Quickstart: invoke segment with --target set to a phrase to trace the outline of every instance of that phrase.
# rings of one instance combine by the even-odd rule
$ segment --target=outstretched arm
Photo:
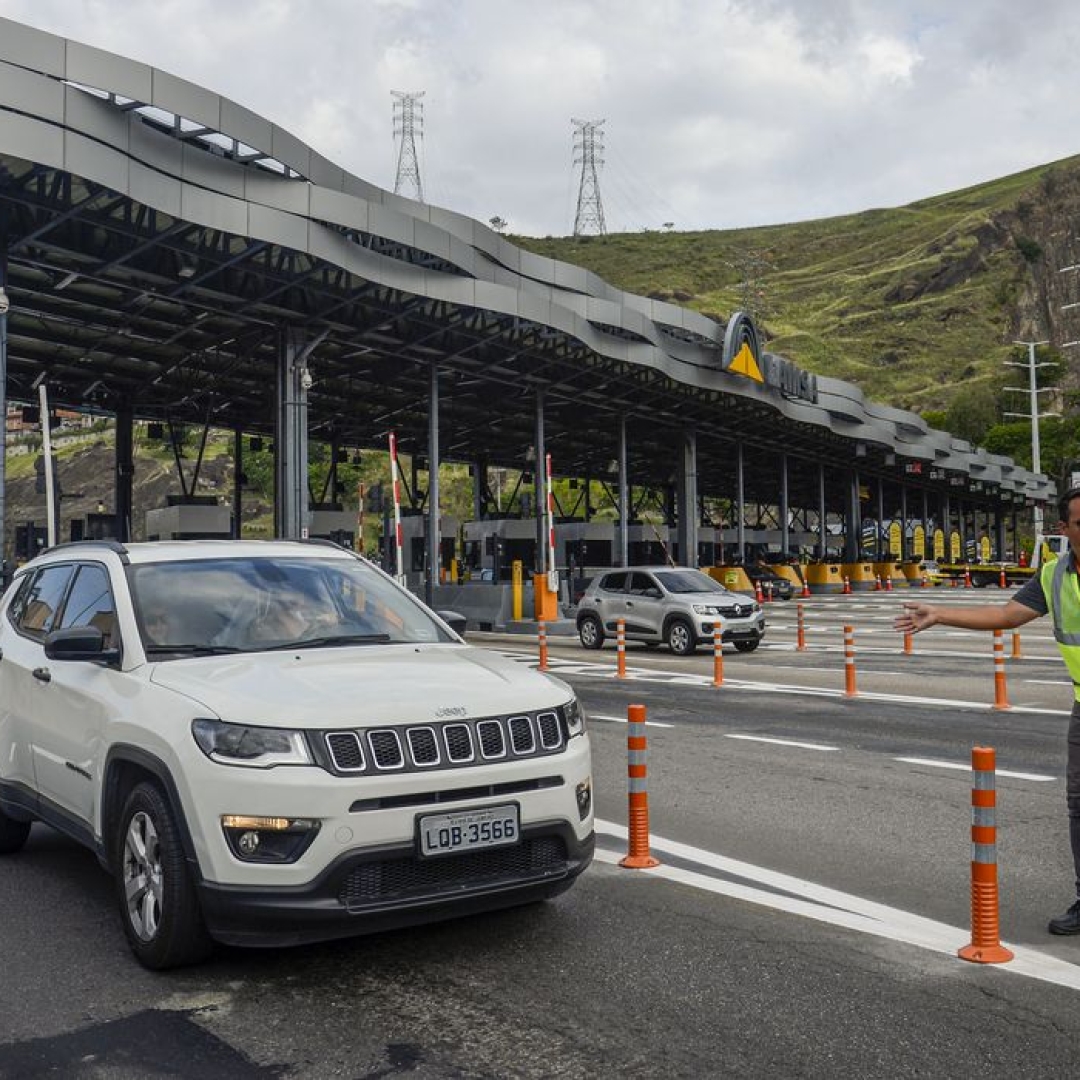
[[[907,602],[903,604],[903,612],[894,619],[894,629],[903,632],[917,632],[939,625],[975,630],[1014,629],[1035,619],[1040,613],[1014,600],[1005,603],[983,606],[963,606],[933,605],[917,602]]]

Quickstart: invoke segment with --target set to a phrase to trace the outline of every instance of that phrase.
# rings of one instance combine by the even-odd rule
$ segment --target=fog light
[[[240,815],[223,815],[221,821],[224,834],[232,855],[243,861],[255,862],[290,863],[299,858],[317,835],[320,825],[318,820]]]
[[[259,834],[254,831],[245,831],[238,838],[237,845],[241,853],[248,857],[253,857],[257,852],[259,845]]]
[[[579,783],[576,787],[576,797],[580,819],[585,820],[589,815],[591,808],[591,778]]]

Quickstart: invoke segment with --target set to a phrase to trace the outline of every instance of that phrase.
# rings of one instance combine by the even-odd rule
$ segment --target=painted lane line
[[[930,950],[952,958],[965,969],[976,971],[984,966],[967,964],[956,956],[957,948],[969,941],[971,932],[810,882],[653,835],[649,844],[654,854],[665,852],[703,867],[757,883],[760,888],[677,867],[665,866],[635,871],[630,880],[659,878],[819,921]],[[1007,964],[993,965],[993,970],[1029,977],[1080,991],[1080,967],[1052,956],[1009,943],[1015,959]],[[596,832],[627,844],[626,827],[596,818]],[[617,866],[623,853],[596,848],[596,860]],[[767,889],[783,890],[787,896]]]
[[[725,733],[724,738],[742,740],[828,752],[836,751],[840,748],[833,746],[770,737],[756,736],[747,734]]]
[[[627,724],[628,720],[626,716],[595,714],[597,713],[587,712],[587,718],[588,722],[594,720]],[[671,729],[676,726],[673,724],[662,722],[646,720],[646,726]]]
[[[912,757],[897,757],[892,760],[900,762],[968,772],[972,771],[970,764],[932,759]],[[1054,782],[1058,779],[1053,776],[1005,770],[998,768],[995,775],[999,776],[1041,782]]]

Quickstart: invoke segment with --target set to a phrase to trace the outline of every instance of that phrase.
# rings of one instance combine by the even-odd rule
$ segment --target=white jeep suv
[[[20,850],[34,821],[45,822],[90,847],[115,878],[120,919],[136,957],[150,969],[201,960],[215,940],[238,945],[292,944],[355,934],[548,898],[566,890],[593,857],[590,747],[582,713],[570,688],[547,675],[465,644],[444,622],[376,567],[342,549],[319,543],[195,541],[120,545],[110,541],[60,545],[20,568],[0,601],[0,853]]]

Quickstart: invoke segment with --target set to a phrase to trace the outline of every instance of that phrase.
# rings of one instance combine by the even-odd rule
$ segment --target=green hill
[[[1019,375],[1003,367],[1018,338],[1048,339],[1056,345],[1080,336],[1080,313],[1061,313],[1061,304],[1080,296],[1080,283],[1059,272],[1076,259],[1069,224],[1080,218],[1080,156],[895,209],[876,209],[843,217],[750,229],[680,233],[655,231],[582,238],[513,238],[526,249],[585,266],[620,288],[683,304],[722,319],[739,307],[753,311],[764,329],[769,347],[809,370],[855,382],[875,399],[918,411],[945,410],[976,384],[996,391]]]

